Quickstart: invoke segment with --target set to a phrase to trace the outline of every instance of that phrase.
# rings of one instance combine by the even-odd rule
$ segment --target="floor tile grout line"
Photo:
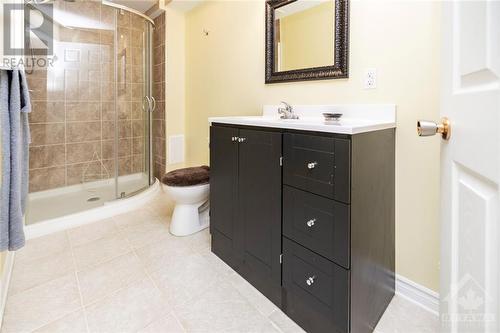
[[[44,281],[28,288],[21,291],[14,293],[16,294],[11,294],[11,293],[10,289],[9,292],[8,297],[10,297],[15,296],[28,291],[45,284],[62,277],[70,274],[70,270],[61,275],[46,281]],[[29,264],[33,262],[42,260],[51,257],[55,257],[53,256],[65,253],[62,251],[58,251],[58,252],[35,259],[37,260],[33,260],[20,264]],[[68,246],[70,246],[69,241],[67,234],[66,235],[66,240],[68,244]],[[15,266],[18,261],[14,261],[14,266]],[[61,231],[64,232],[65,234],[65,231]]]
[[[145,264],[141,258],[138,254],[136,250],[140,249],[140,248],[136,248],[132,245],[133,252],[136,257],[139,261],[144,272],[154,286],[162,296],[164,298],[170,303],[163,291],[161,290],[155,281],[152,277]],[[174,307],[172,304],[172,308],[168,314],[172,314],[174,318],[180,326],[182,328],[183,332],[187,332],[187,330],[182,323],[175,312]],[[148,209],[149,212],[154,214],[158,218],[162,218],[157,214],[156,214]],[[141,248],[143,248],[150,245],[151,244],[149,244],[142,247]]]
[[[187,330],[182,323],[179,317],[178,318],[178,314],[175,311],[175,309],[172,309],[170,313],[174,318],[179,325],[183,330],[183,332],[188,332]]]
[[[269,316],[267,316],[261,313],[257,307],[253,302],[249,300],[247,296],[246,296],[237,288],[235,286],[231,281],[228,281],[228,282],[234,290],[235,289],[238,294],[255,310],[258,314],[271,323],[275,325],[273,326],[278,326],[271,320],[270,315],[275,312],[276,312],[276,308]],[[250,286],[256,290],[254,286],[250,284]],[[230,275],[234,274],[238,274],[236,273],[231,273]],[[280,329],[279,330],[280,332],[284,332]],[[256,291],[260,293],[258,290]]]
[[[119,230],[117,231],[119,232],[109,235],[105,235],[87,243],[76,246],[76,247],[80,247],[86,245],[88,245],[96,241],[102,240],[104,238],[109,236],[114,237],[118,235],[120,239],[121,238],[127,242],[128,247],[127,251],[119,254],[114,255],[102,261],[81,268],[80,269],[76,263],[76,258],[75,256],[75,261],[76,271],[79,272],[90,269],[95,268],[101,265],[109,262],[115,259],[128,253],[130,253],[133,248],[125,235]],[[98,221],[94,223],[99,223],[99,221]]]
[[[31,290],[60,278],[66,275],[68,275],[72,272],[69,270],[67,272],[63,273],[63,274],[50,279],[50,280],[43,281],[37,284],[25,289],[16,292],[12,294],[11,291],[11,287],[9,290],[8,298],[11,297],[16,296],[23,293]],[[52,256],[55,255],[57,254],[53,254]],[[64,252],[59,252],[62,253]],[[43,259],[45,258],[40,258]]]
[[[156,289],[160,294],[172,307],[172,308],[168,314],[173,313],[174,309],[173,310],[174,307],[166,297],[166,296],[163,292],[158,286],[152,277],[147,270],[145,266],[135,250],[135,248],[133,248],[133,252],[136,257],[140,262],[142,268],[147,277]],[[174,316],[180,325],[184,332],[186,332],[186,330],[182,324],[179,321],[175,315]],[[150,323],[146,324],[143,328],[147,327],[149,325],[155,321],[153,319]],[[155,320],[157,319],[156,317]]]
[[[65,233],[69,243],[70,249],[72,256],[74,268],[74,272],[77,283],[77,287],[79,292],[80,300],[81,305],[84,318],[87,331],[88,332],[90,332],[88,320],[86,311],[84,307],[83,294],[81,288],[80,280],[78,276],[78,274],[76,258],[73,248],[72,241],[71,243],[69,233],[66,229]]]
[[[283,333],[285,332],[270,318],[271,315],[277,311],[278,310],[274,310],[270,315],[266,317],[269,322],[270,322],[273,327],[277,329],[278,332]]]
[[[28,289],[26,290],[30,290],[38,286],[48,283],[65,276],[68,275],[73,274],[76,280],[77,284],[77,288],[79,292],[80,300],[80,306],[79,308],[75,310],[55,318],[49,322],[45,323],[42,325],[33,329],[32,332],[51,324],[65,317],[80,311],[84,312],[82,299],[79,283],[76,270],[76,265],[73,254],[70,242],[67,234],[65,230],[64,232],[66,236],[66,241],[68,241],[68,244],[70,248],[70,252],[72,257],[73,267],[73,268],[72,272],[68,272],[63,275],[42,283],[38,285]],[[86,318],[85,319],[87,329],[88,331],[88,326]],[[84,313],[84,317],[85,317],[85,313]]]
[[[61,316],[59,316],[55,318],[49,322],[35,328],[30,331],[30,332],[34,332],[44,327],[54,323],[57,321],[62,319],[66,317],[67,316],[72,315],[78,312],[78,311],[82,311],[83,313],[83,307],[82,309],[81,307],[77,309]]]

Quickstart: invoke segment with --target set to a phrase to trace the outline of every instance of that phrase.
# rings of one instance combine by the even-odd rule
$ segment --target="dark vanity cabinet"
[[[394,294],[395,151],[395,129],[388,129],[351,135],[251,127],[235,125],[211,124],[210,136],[211,191],[210,195],[211,217],[212,251],[227,263],[284,311],[287,315],[308,332],[372,332]]]
[[[276,304],[281,306],[281,271],[280,256],[282,252],[281,239],[281,202],[282,198],[280,161],[282,154],[282,136],[280,132],[212,126],[210,132],[211,196],[211,217],[212,251],[216,254]]]

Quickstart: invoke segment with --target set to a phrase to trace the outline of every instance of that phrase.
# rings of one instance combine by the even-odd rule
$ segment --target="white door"
[[[442,204],[440,305],[443,332],[500,332],[500,269],[500,203],[499,199],[500,169],[500,1],[452,1],[443,3],[443,39],[441,115],[448,118],[451,124],[451,136],[448,141],[442,140],[441,153],[441,190]]]

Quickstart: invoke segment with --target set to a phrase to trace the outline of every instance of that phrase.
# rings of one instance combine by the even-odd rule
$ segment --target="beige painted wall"
[[[396,176],[396,272],[435,291],[439,290],[439,221],[438,217],[439,199],[439,140],[417,138],[415,125],[416,119],[438,119],[440,37],[440,3],[420,1],[352,1],[350,13],[350,79],[264,85],[264,1],[208,1],[187,14],[186,27],[186,113],[185,118],[188,164],[199,164],[208,162],[208,116],[259,115],[263,104],[275,104],[283,99],[293,104],[394,103],[398,106]],[[363,90],[364,69],[374,67],[378,69],[378,88],[373,90]],[[203,29],[210,31],[207,37],[202,33]]]
[[[280,19],[281,53],[281,71],[289,70],[332,65],[334,60],[334,29],[332,29],[334,22],[334,16],[332,15],[334,8],[334,1],[332,0],[302,11],[295,13]]]
[[[167,171],[182,167],[184,163],[174,164],[168,164],[168,144],[169,136],[181,134],[185,134],[185,77],[185,63],[186,59],[185,52],[185,13],[170,6],[166,6],[166,12],[166,80],[167,84],[166,95],[166,118],[167,158]]]

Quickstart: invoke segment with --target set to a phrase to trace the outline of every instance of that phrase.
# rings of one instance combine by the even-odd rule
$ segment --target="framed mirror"
[[[348,78],[348,34],[349,28],[348,23],[348,0],[266,0],[266,58],[265,79],[266,83],[312,80]]]

